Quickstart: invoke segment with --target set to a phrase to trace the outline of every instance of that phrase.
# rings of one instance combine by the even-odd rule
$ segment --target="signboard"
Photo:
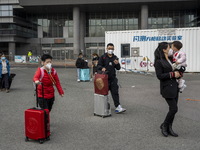
[[[65,43],[65,39],[54,39],[54,43],[57,44]]]
[[[15,55],[15,62],[18,63],[26,63],[26,55]]]
[[[39,59],[40,58],[36,56],[32,56],[29,61],[31,63],[38,63]]]

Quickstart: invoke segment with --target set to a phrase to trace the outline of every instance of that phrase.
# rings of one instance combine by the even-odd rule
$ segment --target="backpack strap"
[[[44,68],[42,66],[40,69],[41,74],[40,77],[40,81],[43,79],[44,75]]]
[[[42,66],[40,69],[41,74],[40,78],[40,82],[43,78],[44,76],[44,68]],[[55,81],[51,75],[52,74],[47,74],[49,75],[52,82],[55,83]],[[56,72],[56,71],[57,70],[53,69],[53,73],[55,76]]]

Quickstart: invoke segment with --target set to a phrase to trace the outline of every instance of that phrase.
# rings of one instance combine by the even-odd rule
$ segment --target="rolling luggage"
[[[98,74],[100,73],[96,74],[95,73],[94,84],[94,89],[96,94],[107,95],[108,95],[109,88],[108,87],[108,75],[104,73],[102,74]]]
[[[90,81],[90,69],[88,68],[86,69],[80,69],[80,81]]]
[[[11,73],[8,79],[9,84],[9,88],[7,89],[10,89],[12,82],[12,81],[16,75],[17,74]],[[1,83],[3,82],[1,81],[0,80],[1,87],[0,88],[5,88],[5,85]]]
[[[37,84],[36,86],[36,94],[37,108],[32,108],[25,110],[24,114],[25,120],[25,141],[29,141],[29,139],[38,140],[41,145],[45,140],[50,140],[50,119],[49,110],[47,109],[42,109],[38,108],[37,91]],[[43,98],[44,96],[44,92],[42,92],[43,94]],[[42,91],[43,89],[43,84],[42,86]]]
[[[111,116],[111,109],[109,101],[108,95],[104,95],[94,94],[94,116],[100,116],[104,118],[105,117]]]

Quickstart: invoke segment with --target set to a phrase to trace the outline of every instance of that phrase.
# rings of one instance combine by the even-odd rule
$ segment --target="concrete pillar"
[[[79,7],[74,7],[73,10],[73,19],[74,27],[73,31],[74,47],[74,57],[76,58],[78,55],[80,51],[80,11]]]
[[[86,54],[85,43],[85,29],[86,19],[85,12],[81,12],[80,18],[81,16],[80,21],[80,48],[84,55]]]
[[[69,37],[68,28],[69,27],[63,27],[63,38],[68,38]]]
[[[141,10],[141,29],[148,29],[148,6],[146,5],[142,5]]]
[[[16,50],[16,44],[14,43],[9,43],[8,49],[9,51],[9,59],[12,61],[14,61],[14,58]]]
[[[43,38],[43,33],[42,26],[38,26],[38,38]]]

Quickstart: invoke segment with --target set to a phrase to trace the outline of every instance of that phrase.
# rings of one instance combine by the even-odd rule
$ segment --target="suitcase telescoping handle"
[[[39,104],[38,97],[38,93],[37,88],[38,90],[38,84],[36,84],[36,105],[38,109],[38,102]],[[41,83],[42,89],[42,93],[43,103],[43,107],[44,105],[44,86],[42,82],[39,82],[40,85]]]
[[[101,70],[96,73],[100,74],[108,74],[108,71],[101,71]]]

